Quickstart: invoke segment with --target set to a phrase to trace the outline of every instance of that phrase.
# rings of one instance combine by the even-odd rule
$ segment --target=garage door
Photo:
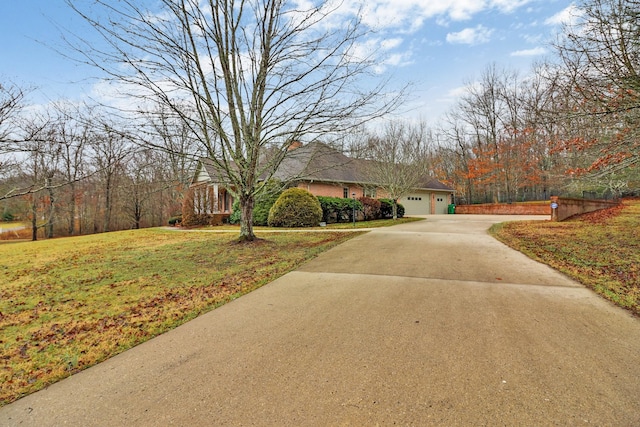
[[[401,199],[400,202],[405,208],[405,215],[426,215],[430,214],[430,198],[428,193],[414,193]]]
[[[438,214],[448,214],[449,196],[448,194],[442,194],[436,193],[435,196],[435,213]]]

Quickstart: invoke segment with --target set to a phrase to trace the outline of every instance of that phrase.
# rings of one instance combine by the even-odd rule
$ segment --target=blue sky
[[[574,3],[564,0],[365,0],[364,23],[376,29],[376,34],[364,44],[378,50],[382,56],[378,66],[381,73],[390,73],[397,82],[413,82],[411,112],[406,114],[435,123],[440,115],[451,107],[464,85],[477,78],[488,65],[492,64],[526,73],[533,62],[541,60],[552,53],[548,43],[552,40],[561,22],[575,12]],[[92,92],[95,81],[89,78],[96,75],[94,70],[79,65],[65,58],[52,48],[62,47],[60,26],[90,37],[90,31],[83,31],[83,23],[62,0],[0,0],[0,80],[35,88],[30,96],[31,102],[40,103],[61,98],[79,99]],[[358,2],[347,0],[343,9],[354,9]],[[303,3],[310,0],[296,0]]]

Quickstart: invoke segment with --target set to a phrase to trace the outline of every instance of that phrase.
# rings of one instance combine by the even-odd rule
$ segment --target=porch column
[[[219,213],[219,185],[214,183],[213,188],[214,188],[213,195],[214,198],[213,203],[213,213]]]

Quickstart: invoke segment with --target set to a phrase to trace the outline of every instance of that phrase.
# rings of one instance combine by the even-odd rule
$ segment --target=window
[[[377,194],[377,189],[374,187],[364,187],[363,192],[364,197],[376,198]]]
[[[347,187],[343,187],[343,198],[349,198],[349,188]]]

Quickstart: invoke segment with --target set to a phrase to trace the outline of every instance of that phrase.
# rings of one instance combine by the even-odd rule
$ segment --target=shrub
[[[380,217],[380,212],[381,202],[375,199],[367,197],[362,197],[357,200],[362,204],[362,209],[364,220],[371,220],[376,219]]]
[[[169,218],[168,223],[169,225],[173,226],[178,225],[181,223],[182,219],[182,215],[181,214],[179,215],[173,216]]]
[[[229,223],[232,224],[239,224],[241,220],[241,212],[240,208],[239,201],[238,199],[234,199],[232,206],[232,212],[229,217]]]
[[[327,223],[342,222],[349,222],[353,220],[352,215],[353,217],[354,203],[355,205],[355,211],[362,211],[362,203],[356,200],[345,198],[318,196],[317,198],[320,203],[322,210],[322,220]]]
[[[380,212],[380,218],[384,218],[384,219],[393,217],[393,200],[389,199],[378,199],[381,203]],[[404,206],[398,203],[397,204],[397,217],[400,218],[404,217],[405,210]]]
[[[14,221],[15,217],[14,216],[11,212],[7,211],[5,211],[2,216],[2,220],[7,222]]]
[[[259,195],[256,199],[253,212],[253,221],[254,225],[264,226],[268,225],[268,219],[270,210],[282,193],[282,185],[279,181],[271,180],[264,184],[264,192]]]
[[[309,192],[300,188],[291,188],[284,191],[270,209],[268,220],[268,225],[275,227],[302,227],[317,226],[322,218],[322,210],[318,199]]]

